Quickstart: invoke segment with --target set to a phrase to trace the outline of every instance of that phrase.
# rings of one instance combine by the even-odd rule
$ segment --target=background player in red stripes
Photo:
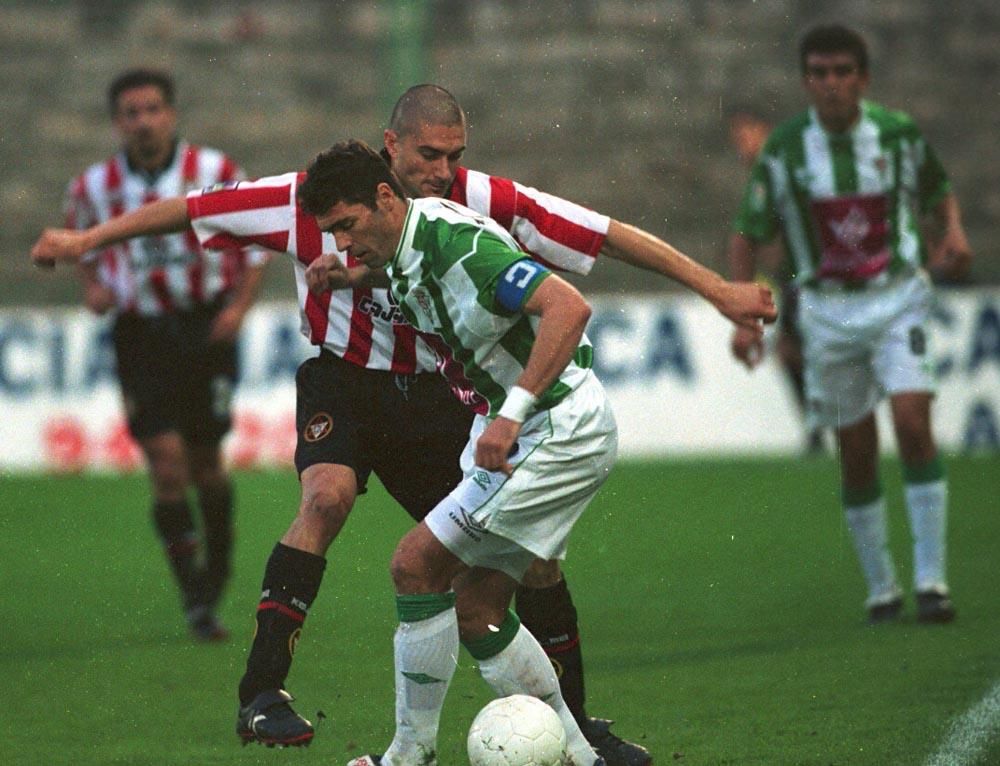
[[[185,615],[194,636],[201,640],[221,640],[227,632],[214,613],[231,568],[233,491],[220,454],[220,440],[230,427],[230,403],[236,376],[235,340],[242,320],[256,294],[262,273],[263,253],[232,249],[219,252],[204,251],[190,230],[174,234],[144,237],[86,254],[79,267],[87,307],[99,314],[114,312],[113,336],[118,374],[130,431],[146,456],[153,493],[153,520],[181,593]],[[113,125],[122,143],[118,153],[90,167],[69,184],[66,206],[67,227],[83,229],[134,210],[148,202],[200,188],[236,181],[243,176],[234,162],[218,150],[192,145],[178,137],[173,78],[160,71],[137,69],[124,72],[111,83],[108,96]],[[188,497],[191,486],[195,489],[202,522],[195,523]]]

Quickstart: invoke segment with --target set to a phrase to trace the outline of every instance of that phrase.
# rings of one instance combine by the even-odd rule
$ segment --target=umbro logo
[[[484,524],[468,514],[464,508],[459,508],[463,526],[470,530],[473,530],[479,532],[486,532],[486,528]]]

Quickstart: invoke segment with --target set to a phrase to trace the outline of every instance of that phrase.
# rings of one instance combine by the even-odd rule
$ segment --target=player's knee
[[[178,434],[171,432],[142,440],[142,448],[147,460],[150,477],[157,498],[163,498],[183,495],[186,490],[189,479],[188,465],[182,442]]]
[[[200,490],[211,490],[228,484],[228,475],[220,460],[214,459],[201,460],[193,453],[190,462],[190,477],[193,484]]]
[[[937,451],[935,443],[930,434],[915,432],[910,435],[899,434],[898,446],[901,459],[907,465],[921,465],[929,463],[937,457]]]
[[[522,578],[521,583],[525,588],[536,589],[549,588],[559,583],[562,578],[561,568],[558,560],[551,560],[535,559]]]
[[[166,460],[149,461],[150,478],[156,497],[160,499],[176,499],[184,496],[187,488],[188,476],[183,463]]]
[[[421,544],[420,535],[407,534],[400,543],[393,555],[390,566],[390,572],[397,594],[445,593],[451,590],[454,574],[434,555],[434,551]]]
[[[432,588],[429,567],[416,550],[399,548],[393,556],[390,566],[390,572],[396,592],[400,594],[413,594],[430,592]]]

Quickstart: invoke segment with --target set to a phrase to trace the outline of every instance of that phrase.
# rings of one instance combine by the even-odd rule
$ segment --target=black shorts
[[[236,345],[229,343],[209,343],[207,338],[219,307],[201,307],[194,310],[158,317],[146,317],[125,313],[116,318],[112,333],[116,356],[116,368],[122,391],[129,429],[134,439],[141,440],[167,432],[177,431],[191,444],[217,444],[231,427],[231,403],[237,375]]]
[[[297,404],[297,442],[294,462],[299,473],[314,464],[336,464],[351,467],[357,476],[359,493],[364,492],[369,475],[373,471],[391,494],[415,520],[421,520],[462,478],[459,459],[468,437],[473,415],[470,409],[460,403],[439,374],[400,375],[358,367],[323,349],[319,356],[308,360],[299,367],[296,378]]]

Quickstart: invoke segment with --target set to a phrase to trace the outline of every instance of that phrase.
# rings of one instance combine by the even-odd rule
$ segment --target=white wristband
[[[520,423],[524,421],[529,411],[534,407],[537,402],[537,397],[522,387],[514,386],[508,393],[506,398],[498,413],[498,417],[502,417]]]

